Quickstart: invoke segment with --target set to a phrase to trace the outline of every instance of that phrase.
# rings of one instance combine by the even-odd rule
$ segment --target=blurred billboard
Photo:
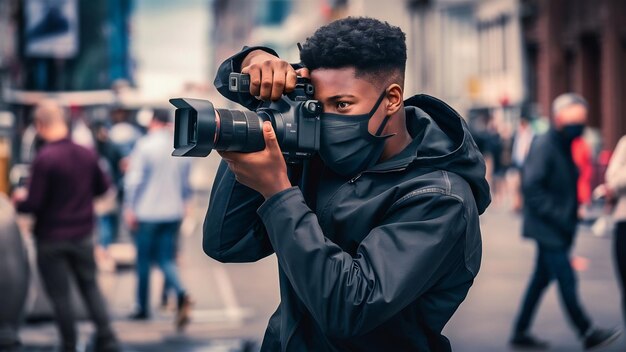
[[[76,0],[27,0],[25,4],[25,43],[26,55],[30,57],[66,59],[74,57],[78,51],[78,13]]]

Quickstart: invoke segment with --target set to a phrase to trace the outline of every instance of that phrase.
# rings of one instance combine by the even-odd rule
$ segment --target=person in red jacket
[[[593,171],[591,149],[586,141],[581,137],[574,139],[571,147],[572,151],[572,155],[574,162],[578,168],[579,172],[579,176],[577,182],[577,192],[578,200],[580,205],[587,205],[591,203],[592,192],[591,187],[591,180]]]

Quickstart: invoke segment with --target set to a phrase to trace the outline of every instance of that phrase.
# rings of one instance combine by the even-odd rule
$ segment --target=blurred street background
[[[457,109],[466,119],[487,162],[494,203],[481,218],[484,249],[482,269],[467,298],[444,331],[456,351],[507,351],[512,324],[535,260],[535,245],[521,238],[519,179],[515,161],[515,139],[527,125],[534,135],[548,130],[551,100],[565,91],[577,92],[589,101],[589,124],[581,141],[585,157],[578,166],[584,171],[579,192],[583,219],[573,254],[582,301],[594,321],[603,326],[622,326],[620,294],[613,265],[612,237],[591,226],[605,213],[603,201],[593,198],[592,191],[604,182],[604,172],[619,138],[626,132],[626,0],[180,0],[0,0],[0,192],[9,196],[14,189],[26,184],[38,143],[32,123],[34,106],[44,98],[53,98],[64,107],[70,120],[72,139],[77,143],[97,150],[100,127],[120,152],[120,176],[123,180],[124,162],[138,136],[144,134],[155,109],[172,109],[167,100],[174,97],[206,98],[219,107],[237,108],[218,94],[212,83],[217,66],[244,45],[267,45],[291,62],[299,62],[297,44],[304,41],[317,27],[343,16],[371,16],[401,27],[407,36],[408,55],[405,97],[421,92],[438,97]],[[219,157],[215,152],[205,159],[194,159],[190,179],[193,190],[192,207],[181,227],[177,261],[183,282],[194,301],[190,324],[182,333],[175,329],[173,304],[158,308],[164,279],[155,271],[151,289],[153,317],[146,321],[128,320],[135,300],[135,251],[129,233],[120,216],[117,235],[104,254],[96,253],[99,269],[98,279],[112,315],[113,324],[125,351],[257,351],[268,320],[279,303],[277,265],[275,256],[250,264],[220,264],[203,254],[201,244],[203,219]],[[31,270],[19,333],[23,351],[55,351],[58,341],[51,311],[35,269],[30,218],[19,216],[20,235],[27,250]],[[554,284],[544,298],[533,331],[551,343],[553,351],[580,351],[580,343],[565,319]],[[80,325],[80,344],[85,351],[93,329],[87,321]],[[0,301],[11,305],[12,282],[1,282]],[[622,338],[606,351],[626,351],[626,341]],[[78,310],[84,319],[85,311],[77,297]],[[132,126],[132,133],[117,127],[122,124]]]

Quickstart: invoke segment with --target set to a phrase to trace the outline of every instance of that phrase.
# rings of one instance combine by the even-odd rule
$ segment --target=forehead
[[[558,114],[559,119],[565,123],[569,123],[584,122],[587,117],[587,108],[583,105],[579,104],[575,104],[566,107],[561,110]]]
[[[316,69],[311,72],[311,79],[316,91],[316,97],[319,99],[340,95],[350,94],[356,96],[367,96],[376,92],[376,88],[372,83],[365,79],[356,77],[356,70],[352,67],[346,67],[344,68],[320,68]]]

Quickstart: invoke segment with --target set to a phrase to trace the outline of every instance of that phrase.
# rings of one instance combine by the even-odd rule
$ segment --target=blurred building
[[[7,86],[9,78],[9,74],[12,66],[15,65],[16,55],[16,24],[14,20],[17,8],[17,4],[15,1],[7,0],[0,0],[0,33],[2,33],[2,37],[0,41],[0,89]],[[2,97],[0,94],[0,108],[2,108],[1,104],[3,103]]]
[[[439,97],[461,112],[466,117],[482,115],[495,116],[504,124],[511,126],[515,123],[521,106],[528,99],[524,77],[525,68],[524,64],[520,14],[521,9],[517,0],[412,0],[407,2],[411,13],[409,43],[409,68],[406,76],[413,84],[413,92],[430,94]]]
[[[540,116],[550,116],[550,102],[561,92],[574,91],[587,97],[591,106],[591,125],[600,129],[605,148],[612,148],[620,136],[626,133],[626,71],[623,64],[626,60],[626,2],[618,0],[391,0],[383,2],[372,0],[260,0],[251,3],[243,0],[216,0],[214,4],[215,28],[213,33],[216,45],[211,73],[227,57],[240,50],[242,45],[267,45],[276,49],[281,56],[291,61],[298,61],[297,42],[305,40],[317,27],[334,19],[347,15],[375,17],[401,27],[407,35],[408,57],[405,88],[406,94],[425,93],[439,97],[467,116],[488,114],[509,127],[515,126],[522,105],[530,104]]]
[[[247,42],[251,32],[256,25],[255,18],[255,13],[257,2],[251,2],[244,0],[215,0],[212,5],[211,11],[213,16],[213,26],[210,39],[214,49],[209,59],[210,73],[214,74],[219,66],[224,60],[240,50],[243,45],[253,45]]]
[[[212,33],[212,41],[215,45],[211,65],[211,72],[215,72],[217,68],[224,60],[240,50],[243,45],[262,45],[271,47],[279,53],[282,57],[291,62],[299,62],[297,43],[302,42],[320,26],[344,14],[348,14],[347,8],[349,1],[345,0],[259,0],[255,1],[239,0],[215,0],[213,3],[214,29]]]
[[[530,99],[537,101],[545,114],[549,115],[551,101],[562,92],[573,91],[581,94],[590,102],[590,125],[601,129],[604,148],[613,149],[621,135],[626,134],[626,60],[626,2],[622,0],[600,0],[596,1],[580,0],[523,0],[525,51],[528,62],[528,78]]]
[[[17,64],[17,24],[15,20],[17,13],[18,3],[14,0],[0,0],[0,87],[0,111],[6,109],[6,104],[2,93],[9,85],[11,74],[15,72],[15,68]]]
[[[475,108],[511,111],[520,106],[526,98],[523,63],[522,40],[518,0],[391,0],[383,2],[374,0],[318,0],[288,1],[266,0],[252,2],[219,0],[214,2],[215,18],[215,64],[219,64],[227,57],[240,50],[242,45],[267,45],[277,50],[281,56],[292,62],[299,61],[296,43],[303,41],[318,27],[335,19],[345,16],[372,16],[402,28],[407,35],[408,57],[405,88],[407,96],[417,93],[427,93],[440,97],[464,113]]]
[[[129,45],[131,0],[66,0],[54,1],[26,0],[19,2],[17,18],[19,40],[18,44],[19,74],[12,83],[14,88],[25,90],[50,91],[76,91],[109,89],[114,81],[121,79],[132,81],[132,75]]]

